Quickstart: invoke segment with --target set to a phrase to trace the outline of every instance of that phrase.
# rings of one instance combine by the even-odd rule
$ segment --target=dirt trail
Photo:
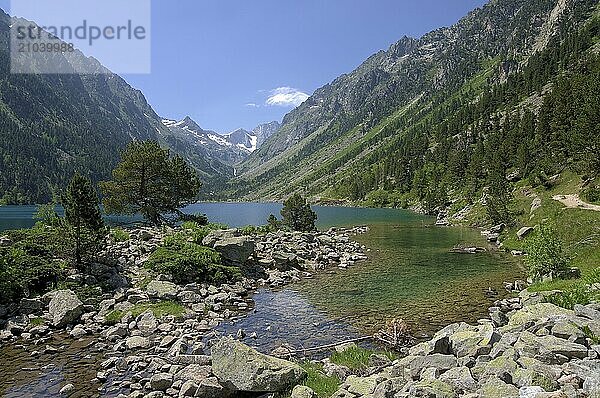
[[[557,195],[553,197],[553,199],[560,202],[566,206],[566,208],[577,208],[587,210],[596,211],[600,211],[600,205],[596,205],[584,202],[580,199],[578,194],[571,195]]]

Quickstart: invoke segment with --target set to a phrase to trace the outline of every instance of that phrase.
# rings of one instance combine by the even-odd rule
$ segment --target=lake
[[[233,227],[242,227],[248,225],[264,225],[270,214],[280,217],[281,204],[275,203],[200,203],[186,207],[184,211],[191,214],[198,213],[206,214],[211,222],[223,223]],[[318,215],[317,223],[319,228],[327,228],[333,226],[344,226],[384,222],[392,220],[399,222],[406,220],[414,220],[422,217],[405,211],[386,209],[375,209],[313,206]],[[37,206],[0,206],[0,231],[9,229],[28,228],[34,225],[35,221],[33,217],[37,210]],[[116,217],[106,217],[109,222],[114,223],[133,220],[132,218]]]

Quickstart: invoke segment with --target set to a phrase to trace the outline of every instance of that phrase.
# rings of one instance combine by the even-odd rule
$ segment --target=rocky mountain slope
[[[188,118],[176,126],[163,123],[141,92],[133,88],[119,76],[111,73],[94,59],[77,52],[71,61],[86,70],[103,72],[99,74],[15,75],[10,73],[10,55],[9,50],[11,17],[0,10],[0,204],[41,203],[49,201],[63,187],[76,170],[89,174],[94,181],[106,180],[119,159],[119,153],[130,140],[157,140],[188,159],[200,174],[206,190],[234,175],[233,165],[244,159],[273,130],[260,126],[258,135],[249,134],[240,146],[208,141],[204,138],[219,135],[212,132],[205,132]],[[215,144],[205,148],[199,143],[204,141]],[[241,139],[236,132],[231,137]],[[197,131],[203,138],[196,137]]]
[[[166,119],[162,119],[162,124],[170,130],[171,136],[183,141],[190,150],[195,152],[198,156],[202,155],[206,160],[220,163],[226,166],[233,166],[243,161],[263,143],[267,139],[276,132],[279,126],[279,122],[273,122],[259,125],[251,132],[241,128],[226,134],[220,134],[211,130],[204,130],[193,120],[189,116],[180,121]]]
[[[448,122],[455,114],[465,111],[468,104],[478,104],[484,93],[509,83],[509,78],[523,71],[530,63],[531,56],[548,53],[581,29],[591,17],[597,0],[493,0],[480,9],[476,9],[452,27],[438,29],[418,39],[404,37],[387,50],[376,53],[355,70],[319,89],[304,103],[285,116],[281,129],[265,145],[250,156],[240,167],[240,177],[232,183],[228,195],[249,199],[280,199],[295,191],[303,191],[314,196],[329,196],[354,200],[364,199],[366,194],[380,188],[405,192],[412,190],[412,183],[430,153],[441,146],[450,147],[452,140],[467,139],[460,145],[475,146],[472,126],[505,109],[508,104],[530,96],[535,89],[528,86],[529,92],[517,92],[514,98],[502,98],[478,120],[460,120]],[[561,74],[560,69],[552,65],[550,72],[539,85],[544,86]],[[408,131],[417,127],[424,128],[409,139]],[[353,193],[343,189],[355,182]],[[539,96],[533,102],[539,105],[543,98]]]

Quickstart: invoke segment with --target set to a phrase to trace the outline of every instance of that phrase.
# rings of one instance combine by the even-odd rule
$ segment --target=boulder
[[[292,398],[318,398],[316,393],[310,388],[305,386],[301,386],[299,385],[295,387],[294,388],[292,392],[291,397]]]
[[[171,282],[154,280],[148,284],[147,288],[147,292],[149,296],[158,298],[159,299],[176,299],[178,291],[177,285]]]
[[[129,350],[149,348],[151,343],[149,339],[145,337],[139,336],[133,336],[126,339],[126,345]]]
[[[459,358],[468,356],[472,357],[476,357],[480,355],[489,354],[493,344],[499,341],[500,337],[495,331],[493,325],[489,323],[485,323],[476,327],[465,324],[461,324],[461,327],[449,337],[452,353]]]
[[[298,383],[306,377],[306,373],[301,367],[294,363],[262,354],[230,337],[226,337],[218,341],[212,348],[212,369],[223,385],[234,391],[255,392],[276,392]]]
[[[136,324],[137,322],[137,327],[141,332],[145,336],[150,336],[156,331],[158,326],[158,322],[152,311],[149,310],[140,315],[137,319]]]
[[[344,389],[351,393],[361,396],[366,395],[373,394],[376,388],[383,380],[380,376],[376,375],[371,376],[367,377],[362,377],[351,375],[346,380],[342,387]]]
[[[401,359],[395,367],[400,370],[399,375],[404,376],[410,379],[417,379],[421,372],[423,370],[427,368],[434,368],[438,370],[442,373],[453,368],[458,366],[457,358],[452,355],[432,354],[433,355],[421,356],[409,356]]]
[[[195,364],[190,364],[185,367],[177,372],[175,376],[176,380],[189,381],[193,381],[197,385],[198,385],[211,376],[211,367],[207,365]]]
[[[583,359],[587,357],[588,353],[587,347],[582,345],[564,340],[551,335],[543,336],[538,336],[526,331],[521,333],[519,339],[515,344],[515,349],[520,356],[533,358],[547,364],[552,364],[568,362],[570,359],[577,358]]]
[[[173,382],[173,375],[169,373],[158,373],[153,375],[150,379],[150,385],[152,390],[159,391],[165,391],[172,386]]]
[[[512,385],[506,383],[499,379],[495,378],[491,378],[477,391],[478,397],[483,398],[520,398],[520,393],[518,388]]]
[[[214,249],[219,252],[226,263],[240,265],[245,263],[253,253],[255,249],[255,242],[249,237],[233,237],[217,241],[213,246]]]
[[[473,377],[472,378],[471,371],[466,367],[457,367],[449,370],[445,373],[440,376],[439,380],[448,384],[452,386],[455,391],[462,393],[472,392],[477,389],[477,384]]]
[[[61,328],[78,320],[82,314],[84,309],[84,306],[75,293],[69,290],[63,290],[55,292],[55,293],[50,301],[48,310],[52,319],[53,327]]]
[[[531,323],[535,323],[543,319],[555,319],[560,318],[565,319],[569,319],[575,316],[574,312],[554,305],[549,303],[539,303],[537,304],[529,305],[509,316],[509,320],[508,327],[523,326]]]
[[[533,227],[522,227],[517,233],[517,237],[520,241],[521,240],[528,236],[534,229]]]
[[[409,389],[409,397],[424,397],[447,398],[456,398],[457,396],[454,391],[452,386],[442,381],[435,379],[426,379],[412,384]]]
[[[292,253],[279,253],[275,252],[277,253],[273,253],[273,257],[274,265],[276,269],[283,272],[288,271],[294,268],[298,268],[299,266],[298,256]]]

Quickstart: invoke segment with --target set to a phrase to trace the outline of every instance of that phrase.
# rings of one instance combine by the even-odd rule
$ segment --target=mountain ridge
[[[575,0],[556,0],[517,1],[495,0],[471,12],[452,27],[437,29],[418,39],[404,37],[387,50],[375,53],[352,72],[343,75],[319,89],[304,103],[284,117],[281,129],[261,148],[239,166],[240,176],[233,181],[227,194],[243,199],[282,199],[296,190],[313,195],[322,194],[325,190],[315,186],[319,180],[335,176],[335,167],[329,171],[319,171],[340,157],[340,153],[351,150],[354,144],[371,140],[370,149],[361,150],[350,162],[366,157],[376,147],[382,145],[379,138],[391,140],[372,130],[377,127],[382,130],[390,119],[394,120],[415,105],[429,109],[436,105],[429,102],[437,92],[444,90],[455,92],[470,80],[480,79],[479,85],[491,87],[498,84],[527,64],[531,56],[543,50],[560,32],[577,29],[585,20],[583,16],[595,2]],[[321,182],[320,186],[329,186],[329,182]],[[347,161],[342,167],[350,166]]]

